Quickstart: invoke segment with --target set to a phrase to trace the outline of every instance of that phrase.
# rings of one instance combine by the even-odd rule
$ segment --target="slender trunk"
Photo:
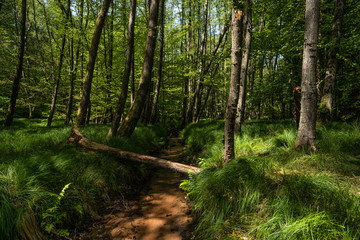
[[[121,92],[119,98],[117,107],[111,126],[107,136],[109,138],[116,136],[119,126],[122,114],[123,114],[125,104],[127,98],[128,86],[131,70],[132,61],[134,48],[134,31],[136,12],[136,0],[132,0],[131,2],[129,19],[128,30],[128,41],[126,55],[126,60],[125,67],[122,84],[121,88]]]
[[[345,0],[336,0],[336,1],[332,30],[331,40],[332,44],[329,51],[329,55],[326,69],[326,73],[325,77],[324,86],[321,99],[319,111],[320,111],[320,118],[321,122],[330,122],[332,118],[333,106],[335,87],[336,80],[337,62],[337,54],[339,50],[340,41],[341,33],[341,27],[342,23]]]
[[[105,26],[103,33],[104,33],[104,63],[106,71],[105,84],[105,94],[104,101],[105,105],[104,107],[103,116],[100,123],[104,124],[108,123],[111,118],[111,86],[112,76],[113,54],[113,21],[114,9],[112,6],[112,8],[108,30]]]
[[[233,0],[234,6],[232,10],[232,39],[231,62],[231,74],[229,96],[225,116],[224,139],[224,152],[223,157],[225,163],[231,160],[235,155],[234,148],[234,130],[235,124],[236,110],[239,94],[240,75],[242,55],[241,49],[242,43],[242,29],[243,25],[242,22],[243,16],[242,7],[239,0]]]
[[[70,121],[71,117],[73,101],[74,82],[76,77],[75,74],[77,74],[73,71],[75,70],[74,67],[76,65],[76,61],[74,64],[74,47],[73,38],[71,39],[70,48],[70,65],[69,69],[70,75],[70,80],[69,97],[67,105],[66,112],[65,125],[68,125]]]
[[[103,4],[97,19],[95,26],[92,40],[91,45],[89,52],[88,61],[84,82],[82,92],[81,98],[77,115],[77,125],[81,126],[85,125],[86,116],[88,107],[90,100],[91,86],[96,59],[98,46],[100,41],[101,33],[110,4],[112,0],[104,0]]]
[[[187,112],[186,116],[185,123],[189,123],[192,121],[193,109],[193,81],[192,77],[187,77],[188,95],[188,101]],[[193,34],[192,17],[192,1],[189,1],[189,7],[188,34],[187,51],[190,52],[191,52],[192,48]],[[188,58],[190,63],[191,61],[192,63],[193,57],[194,56],[189,54]],[[189,71],[191,71],[191,64],[189,67]]]
[[[205,63],[205,58],[207,39],[207,34],[208,14],[208,0],[205,0],[203,17],[204,15],[202,34],[200,48],[200,59],[199,76],[194,94],[194,97],[193,102],[194,100],[193,108],[194,108],[193,112],[192,121],[195,122],[200,111],[202,94],[203,88],[204,73]]]
[[[247,75],[248,65],[250,54],[251,49],[252,25],[252,11],[251,0],[246,0],[246,10],[244,18],[245,41],[242,58],[241,64],[240,81],[239,98],[237,106],[237,112],[235,122],[235,132],[241,132],[241,126],[244,120],[245,108],[246,93]]]
[[[13,83],[12,92],[9,105],[7,115],[3,126],[10,127],[11,124],[13,120],[13,115],[14,117],[16,103],[19,91],[22,71],[23,65],[23,60],[25,49],[26,19],[26,14],[27,16],[26,7],[27,3],[26,0],[22,0],[21,5],[21,10],[20,35],[20,39],[18,49],[18,54],[16,66],[16,72],[15,77]]]
[[[133,104],[135,97],[135,74],[134,70],[135,72],[134,59],[134,51],[133,49],[131,60],[131,74],[130,72],[131,78],[131,100],[130,98],[131,105]]]
[[[149,20],[148,31],[145,53],[143,68],[142,74],[138,90],[135,97],[135,100],[122,124],[119,130],[120,134],[124,136],[131,136],[136,126],[139,119],[145,103],[147,93],[148,93],[151,81],[151,77],[152,73],[154,56],[156,44],[157,29],[157,25],[159,5],[159,0],[151,0]]]
[[[316,112],[317,99],[316,78],[316,60],[317,54],[318,32],[319,26],[320,4],[320,0],[306,0],[305,22],[304,43],[303,58],[301,92],[301,109],[299,126],[297,138],[295,142],[295,147],[310,146],[313,151],[316,151],[315,144]]]
[[[153,124],[156,122],[157,118],[157,107],[160,91],[161,82],[162,78],[163,56],[164,44],[164,18],[165,4],[165,0],[160,0],[160,8],[159,13],[160,11],[159,23],[160,29],[159,50],[159,59],[157,75],[157,79],[156,84],[153,101],[151,112],[150,123]]]
[[[69,97],[66,114],[65,125],[68,125],[71,119],[72,112],[73,108],[74,85],[75,79],[76,81],[76,76],[78,68],[78,62],[80,51],[81,42],[81,38],[79,36],[75,55],[75,59],[73,59],[73,42],[72,40],[71,49],[71,60],[72,64],[71,69],[71,77],[70,82]],[[83,18],[83,0],[82,0],[80,4],[80,28],[79,26],[80,32],[79,32],[80,34],[82,30]],[[81,73],[81,77],[82,79],[82,75]],[[82,60],[83,59],[79,60],[82,61]]]
[[[57,97],[59,88],[59,84],[61,79],[61,73],[64,56],[65,47],[66,39],[67,28],[70,15],[70,8],[71,4],[70,0],[68,0],[68,7],[66,11],[62,11],[66,14],[65,19],[65,27],[61,46],[59,63],[58,68],[58,73],[53,91],[51,105],[50,111],[47,124],[47,127],[51,127],[52,121],[55,111]]]

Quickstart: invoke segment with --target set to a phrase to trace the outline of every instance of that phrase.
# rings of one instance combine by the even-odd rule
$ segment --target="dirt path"
[[[180,182],[184,177],[179,174],[171,172],[165,169],[160,169],[155,171],[150,182],[148,191],[144,191],[141,196],[136,200],[125,203],[126,208],[117,209],[116,204],[113,207],[113,211],[105,216],[95,225],[90,233],[83,237],[83,239],[101,239],[128,240],[132,239],[141,240],[181,240],[190,239],[190,235],[189,226],[192,220],[190,214],[190,210],[185,199],[185,193],[179,187]],[[176,138],[169,139],[168,149],[164,150],[159,157],[164,159],[173,160],[179,157],[179,153],[183,150],[180,140]],[[125,204],[119,203],[123,206]]]

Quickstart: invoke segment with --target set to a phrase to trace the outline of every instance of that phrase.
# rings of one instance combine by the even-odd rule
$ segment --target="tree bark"
[[[81,98],[77,115],[77,124],[80,126],[84,126],[86,121],[87,111],[90,99],[91,87],[94,69],[97,55],[97,51],[101,35],[101,32],[104,25],[105,20],[111,1],[112,0],[104,0],[103,4],[97,19],[95,26],[92,40],[91,45],[89,52],[88,62],[84,81]]]
[[[4,124],[4,126],[9,127],[11,125],[15,111],[16,103],[19,91],[23,65],[23,60],[25,49],[25,44],[26,38],[25,40],[26,24],[26,14],[27,16],[26,8],[27,2],[26,0],[22,0],[21,8],[20,39],[18,49],[18,54],[16,68],[16,72],[15,77],[13,83],[12,92],[9,105],[7,115]]]
[[[200,59],[199,76],[194,94],[193,102],[193,111],[192,122],[196,122],[197,117],[200,111],[201,106],[201,102],[203,87],[204,76],[205,62],[206,47],[207,41],[207,34],[208,14],[208,0],[205,0],[204,6],[204,10],[203,17],[204,15],[203,26],[202,35],[200,47]]]
[[[332,118],[333,106],[333,102],[335,89],[337,65],[337,54],[339,50],[342,23],[345,1],[346,0],[336,0],[335,7],[333,23],[332,28],[331,42],[332,44],[330,48],[329,53],[324,84],[320,105],[319,112],[320,110],[320,119],[322,123],[330,122]]]
[[[154,56],[156,44],[157,28],[158,15],[159,5],[159,0],[151,0],[149,21],[148,30],[144,61],[143,66],[142,74],[139,86],[135,98],[134,102],[129,111],[126,117],[120,127],[119,131],[121,135],[126,136],[131,136],[136,126],[139,119],[145,103],[146,97],[150,87]]]
[[[70,0],[68,0],[68,3],[67,10],[62,9],[65,14],[65,19],[64,23],[65,25],[63,37],[61,46],[59,63],[58,68],[58,73],[53,90],[51,105],[50,111],[47,124],[47,127],[51,127],[52,121],[55,111],[57,97],[59,88],[59,84],[61,79],[61,73],[64,55],[64,54],[66,39],[67,32],[70,13],[70,8],[71,4]]]
[[[244,18],[245,41],[242,58],[241,64],[240,81],[239,97],[237,107],[237,112],[235,122],[235,132],[241,132],[241,126],[244,121],[245,107],[246,94],[247,76],[248,66],[251,48],[252,28],[252,5],[251,0],[246,0],[246,10]]]
[[[154,94],[153,102],[151,110],[150,123],[153,124],[156,122],[157,118],[157,106],[159,98],[160,93],[160,89],[162,77],[163,60],[164,40],[164,18],[165,4],[165,0],[160,0],[160,8],[159,12],[160,12],[159,20],[160,20],[159,24],[160,28],[159,49],[159,60],[157,74],[157,79]]]
[[[73,125],[72,130],[71,137],[69,138],[69,142],[78,144],[85,148],[95,151],[100,151],[108,153],[114,155],[120,159],[124,159],[153,165],[154,166],[168,169],[185,174],[191,173],[195,174],[199,173],[201,169],[196,167],[187,165],[158,158],[150,156],[124,151],[111,147],[91,141],[82,135],[79,131],[76,125]]]
[[[299,126],[297,138],[295,142],[295,147],[310,146],[313,151],[316,151],[315,144],[316,112],[317,100],[316,77],[316,64],[319,22],[320,10],[320,0],[306,0],[305,22],[304,43],[302,71],[301,96],[301,109]]]
[[[185,115],[185,120],[184,125],[191,122],[192,121],[193,107],[193,81],[192,77],[188,76],[187,79],[187,85],[188,89],[187,91],[188,97],[187,102],[187,112],[183,115]],[[192,47],[193,34],[192,15],[192,5],[193,7],[192,1],[188,1],[189,7],[188,26],[188,35],[187,50],[190,54]],[[189,54],[188,58],[189,62],[192,62],[193,56]],[[191,71],[191,66],[189,66],[188,71]]]
[[[234,0],[233,2],[234,6],[232,10],[232,39],[231,62],[231,71],[230,86],[228,102],[225,115],[224,140],[224,152],[223,157],[225,163],[231,160],[235,156],[234,147],[234,132],[237,102],[238,102],[239,92],[240,75],[242,55],[241,49],[242,43],[242,31],[243,23],[242,25],[243,16],[242,7],[240,1]]]
[[[75,58],[73,61],[73,43],[72,41],[71,52],[71,77],[70,82],[69,97],[68,101],[66,114],[65,125],[68,125],[71,119],[71,117],[73,109],[73,105],[74,87],[74,83],[76,79],[76,76],[78,68],[78,62],[80,50],[81,40],[80,36],[78,39],[77,46],[75,54]],[[83,0],[81,0],[80,7],[80,15],[79,30],[80,28],[79,34],[83,33],[82,32],[83,18]]]
[[[122,83],[121,90],[115,114],[109,131],[107,137],[110,138],[116,136],[119,126],[122,114],[123,114],[124,108],[126,102],[128,89],[128,85],[130,77],[131,72],[132,60],[134,48],[134,31],[136,12],[136,0],[131,0],[128,30],[128,41],[126,55],[126,60]]]

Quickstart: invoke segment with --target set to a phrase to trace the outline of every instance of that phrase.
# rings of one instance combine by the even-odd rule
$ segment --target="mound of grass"
[[[107,202],[114,197],[130,194],[147,178],[148,173],[144,165],[130,162],[120,162],[111,156],[101,153],[90,152],[69,144],[67,139],[70,134],[70,127],[58,126],[50,129],[45,127],[46,122],[33,120],[29,121],[17,119],[14,126],[9,129],[0,129],[0,138],[2,143],[0,147],[0,206],[0,236],[6,239],[12,239],[16,236],[26,236],[28,229],[32,229],[31,234],[38,237],[46,235],[43,239],[54,239],[69,236],[70,232],[79,227],[85,219],[97,216],[99,212]],[[110,144],[121,149],[142,153],[149,153],[161,147],[167,132],[159,127],[138,127],[130,139],[119,137],[111,140]],[[89,125],[81,131],[90,139],[105,143],[108,126]]]
[[[360,197],[359,192],[360,157],[359,152],[360,134],[358,124],[335,123],[317,128],[317,142],[318,150],[315,154],[304,151],[297,151],[293,147],[297,132],[295,126],[287,122],[282,122],[267,124],[260,122],[253,122],[244,125],[242,134],[235,137],[235,148],[236,158],[224,166],[222,164],[222,142],[223,132],[220,128],[222,123],[204,122],[198,125],[194,124],[187,127],[183,132],[188,147],[197,146],[198,162],[205,168],[201,173],[183,182],[182,187],[188,192],[188,196],[192,201],[198,220],[195,239],[342,239],[360,239]],[[206,138],[211,135],[209,140],[200,138]]]

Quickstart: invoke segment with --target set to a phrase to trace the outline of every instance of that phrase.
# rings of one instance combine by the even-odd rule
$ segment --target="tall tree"
[[[300,119],[297,138],[295,142],[295,147],[310,146],[313,151],[316,151],[315,142],[316,114],[317,99],[316,76],[317,50],[320,9],[320,0],[306,0],[305,21],[304,43],[303,50],[302,76],[301,89],[301,108]]]
[[[81,41],[81,37],[79,36],[76,50],[75,55],[75,59],[73,59],[73,40],[72,38],[71,45],[71,57],[70,72],[71,70],[70,76],[70,80],[69,97],[67,105],[66,114],[65,125],[68,125],[71,119],[71,117],[73,109],[73,103],[74,87],[74,83],[76,79],[76,77],[78,66],[78,61],[80,50]],[[80,17],[79,25],[80,32],[78,33],[81,33],[83,25],[83,16],[84,4],[84,0],[80,0]]]
[[[201,102],[203,87],[204,76],[205,62],[206,47],[207,41],[208,16],[208,0],[205,0],[204,6],[203,19],[203,25],[201,41],[199,53],[200,57],[200,59],[199,76],[194,94],[193,101],[194,101],[193,106],[193,112],[192,121],[195,122],[200,111],[201,106]]]
[[[131,0],[130,9],[129,21],[128,26],[128,41],[126,53],[126,58],[125,67],[123,75],[123,79],[121,88],[121,92],[119,97],[117,106],[115,114],[109,131],[107,137],[110,138],[117,135],[117,133],[122,114],[123,114],[124,108],[126,102],[128,89],[128,85],[130,77],[131,70],[132,64],[132,60],[134,49],[134,31],[136,12],[136,0]]]
[[[84,126],[85,124],[87,114],[87,110],[89,106],[90,99],[91,87],[93,75],[97,54],[98,47],[101,35],[102,29],[104,25],[106,16],[111,2],[111,0],[104,0],[96,22],[94,30],[91,44],[89,52],[88,61],[86,70],[85,79],[83,85],[82,93],[81,97],[78,111],[77,116],[77,125]]]
[[[235,122],[235,132],[241,132],[241,125],[244,121],[245,107],[246,91],[248,66],[250,54],[251,47],[252,29],[252,4],[251,0],[246,0],[246,9],[244,19],[245,42],[243,52],[241,64],[240,81],[239,97],[237,107],[237,112]]]
[[[65,16],[64,24],[65,26],[61,45],[60,56],[58,68],[58,73],[53,90],[50,111],[47,124],[47,128],[51,126],[53,117],[55,112],[56,102],[59,90],[59,83],[60,83],[62,67],[64,56],[65,47],[67,35],[68,24],[71,8],[70,10],[71,5],[71,1],[69,0],[68,0],[67,5],[68,3],[67,10],[65,10],[64,6],[59,1],[60,7],[63,11],[63,13]]]
[[[224,137],[224,152],[223,157],[225,163],[231,160],[235,156],[234,147],[234,132],[236,112],[239,94],[240,73],[241,67],[242,53],[241,49],[242,43],[242,30],[243,26],[242,22],[243,18],[242,6],[241,1],[237,0],[233,0],[232,19],[232,38],[231,61],[231,68],[230,87],[227,107],[226,108],[225,118]]]
[[[151,112],[150,123],[153,124],[156,122],[157,118],[157,106],[159,98],[160,93],[160,89],[162,77],[163,60],[164,40],[164,18],[165,4],[165,0],[160,0],[160,8],[159,13],[160,11],[159,22],[160,29],[159,48],[159,58],[157,74],[157,78],[154,95],[152,107]]]
[[[140,82],[135,98],[134,102],[131,107],[126,117],[120,126],[119,133],[124,136],[131,136],[136,126],[139,119],[145,103],[146,97],[150,87],[154,56],[156,44],[157,28],[158,15],[159,5],[159,0],[151,0],[150,9],[147,40],[146,45],[145,54],[142,73]]]
[[[25,45],[26,37],[25,39],[26,30],[27,2],[26,0],[22,0],[21,5],[21,11],[20,32],[20,39],[18,45],[18,54],[16,66],[16,72],[15,77],[13,83],[12,92],[8,109],[7,115],[5,120],[4,125],[5,126],[9,127],[11,125],[15,111],[16,102],[17,100],[20,86],[20,82],[22,74],[23,62],[25,49]]]
[[[323,90],[321,98],[320,106],[319,111],[320,109],[320,120],[323,122],[327,122],[331,121],[332,115],[334,97],[337,67],[338,63],[337,58],[337,54],[339,50],[340,41],[342,24],[345,0],[336,0],[335,3],[334,17],[332,26],[331,43],[326,70],[326,72]]]

